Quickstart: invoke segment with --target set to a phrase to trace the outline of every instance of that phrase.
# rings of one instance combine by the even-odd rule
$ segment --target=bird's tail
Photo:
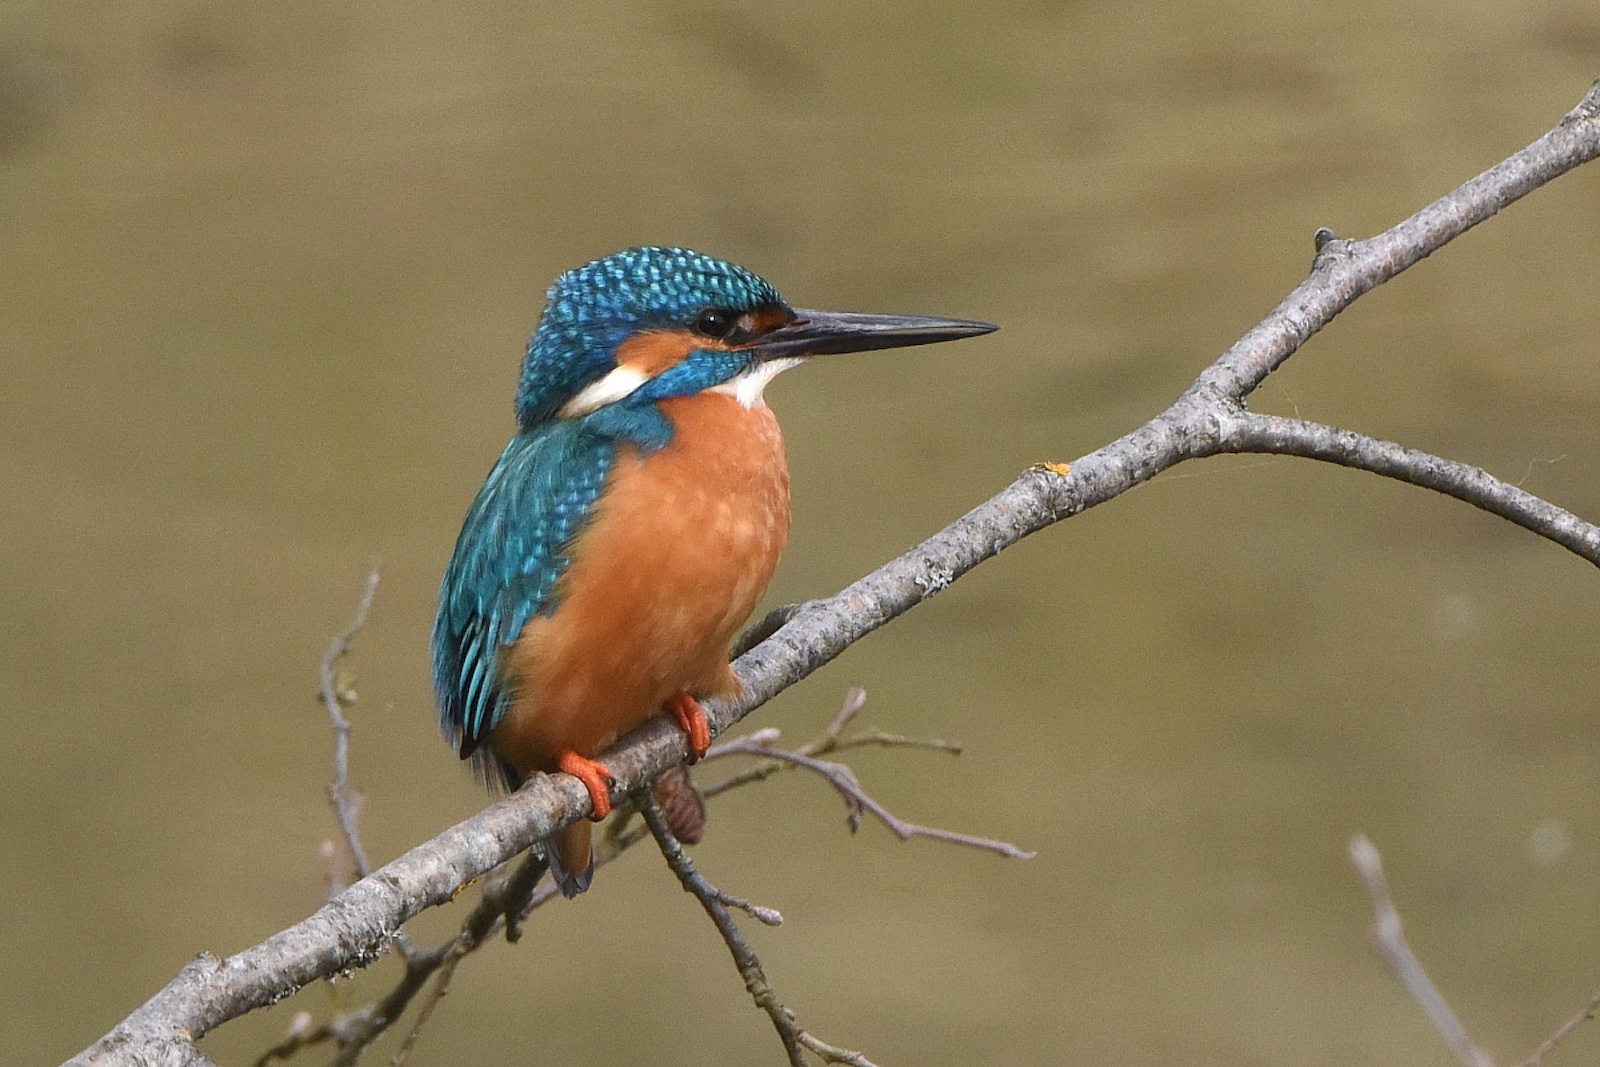
[[[594,865],[591,843],[592,824],[585,819],[563,829],[545,840],[543,844],[546,860],[555,883],[565,897],[570,899],[587,890],[592,882]]]

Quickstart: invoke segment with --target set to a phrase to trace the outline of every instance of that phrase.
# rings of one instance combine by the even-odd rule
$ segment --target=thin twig
[[[293,1017],[284,1038],[280,1043],[265,1050],[254,1062],[254,1067],[263,1067],[278,1059],[287,1060],[300,1050],[328,1040],[333,1036],[331,1024],[314,1025],[311,1013],[302,1011]]]
[[[366,623],[379,582],[379,571],[375,566],[367,577],[363,593],[351,623],[333,639],[320,665],[320,694],[335,734],[334,778],[329,788],[329,795],[345,842],[358,875],[363,878],[371,873],[371,866],[360,838],[358,826],[359,803],[351,798],[348,788],[348,761],[349,741],[352,725],[343,710],[356,699],[353,689],[338,676],[337,669],[341,661],[351,651],[354,640]]]
[[[449,990],[457,965],[476,945],[468,948],[463,939],[459,938],[450,944],[440,958],[432,989],[419,1008],[417,1016],[391,1060],[391,1067],[403,1067],[420,1039],[422,1031],[435,1010]]]
[[[1293,455],[1362,470],[1432,490],[1480,508],[1542,536],[1593,563],[1600,564],[1600,529],[1570,512],[1476,467],[1372,436],[1306,420],[1241,411],[1230,423],[1223,447],[1230,452]]]
[[[654,798],[646,796],[639,802],[639,810],[668,864],[679,879],[685,890],[695,896],[713,922],[728,948],[755,1004],[769,1015],[793,1067],[805,1067],[794,1019],[779,999],[768,981],[758,958],[735,924],[719,890],[701,875],[672,834]]]
[[[1411,996],[1465,1067],[1494,1067],[1492,1059],[1478,1047],[1429,977],[1404,937],[1401,917],[1392,900],[1378,850],[1364,834],[1351,839],[1348,848],[1351,861],[1364,881],[1373,904],[1374,914],[1371,936],[1380,953]]]
[[[792,1067],[804,1067],[803,1047],[811,1048],[829,1062],[863,1065],[871,1064],[858,1052],[839,1049],[813,1038],[807,1042],[791,1011],[783,1005],[767,978],[758,957],[740,932],[728,909],[728,905],[745,906],[743,902],[729,896],[701,875],[673,835],[654,798],[647,795],[640,799],[639,809],[669,866],[678,877],[685,890],[697,898],[724,940],[755,1004],[770,1016]]]
[[[540,881],[546,868],[542,857],[530,851],[515,868],[484,888],[482,897],[450,940],[424,950],[407,943],[402,953],[407,969],[399,981],[380,1001],[337,1017],[318,1027],[296,1026],[283,1042],[267,1051],[259,1062],[288,1058],[301,1049],[332,1041],[340,1047],[331,1067],[349,1067],[407,1011],[413,1000],[419,1004],[417,1014],[390,1063],[392,1067],[403,1067],[420,1038],[423,1028],[448,992],[458,963],[502,932],[512,943],[520,938],[520,925],[533,911],[558,896],[553,884]],[[959,754],[962,746],[957,742],[904,736],[870,728],[846,737],[843,732],[865,707],[865,692],[856,686],[846,692],[840,711],[820,735],[796,750],[802,756],[872,745],[913,748]],[[777,728],[766,728],[713,747],[707,758],[757,754],[763,774],[737,775],[705,790],[708,797],[763,779],[776,771],[800,768],[775,747],[781,735]],[[596,848],[595,866],[602,867],[651,834],[646,825],[612,821],[602,848]],[[717,890],[722,905],[745,912],[766,925],[779,927],[784,921],[780,911]],[[870,1065],[859,1053],[837,1049],[797,1029],[799,1043],[834,1062]]]
[[[719,900],[728,907],[742,911],[768,927],[777,927],[783,925],[784,920],[782,915],[776,908],[755,904],[748,900],[727,893],[719,889],[717,891]]]
[[[875,728],[870,728],[842,740],[836,748],[846,748],[874,746],[921,749],[955,755],[962,755],[965,746],[959,741],[939,738],[921,738],[892,733]]]
[[[840,710],[825,731],[823,739],[836,744],[843,731],[860,713],[866,705],[867,695],[865,689],[859,686],[852,686],[847,690]]]
[[[349,748],[353,725],[343,711],[358,699],[353,684],[339,670],[340,664],[353,651],[354,641],[368,620],[380,579],[379,568],[375,565],[367,576],[362,594],[350,624],[332,640],[319,668],[320,695],[334,732],[334,774],[328,794],[351,862],[361,879],[371,874],[371,864],[360,836],[359,818],[364,798],[350,791],[348,782]],[[396,930],[389,941],[407,962],[408,972],[414,965],[412,944],[403,931]],[[344,889],[331,857],[325,863],[331,896]]]
[[[838,1047],[823,1041],[802,1028],[796,1032],[797,1039],[802,1046],[823,1058],[825,1062],[845,1064],[851,1067],[878,1067],[875,1063],[860,1052]]]
[[[486,889],[453,938],[429,949],[418,949],[408,943],[402,955],[407,969],[399,982],[381,1001],[334,1020],[287,1049],[291,1053],[300,1046],[334,1039],[341,1048],[331,1067],[347,1067],[356,1063],[360,1056],[402,1016],[415,996],[433,981],[413,1023],[391,1062],[396,1067],[406,1062],[438,1004],[448,992],[457,964],[504,928],[510,941],[517,922],[531,907],[527,901],[545,868],[543,859],[530,853],[507,875]]]
[[[419,970],[438,968],[439,972],[393,1064],[403,1064],[422,1027],[447,991],[457,962],[486,943],[504,926],[507,941],[518,941],[520,924],[535,910],[559,896],[553,884],[539,881],[545,868],[542,860],[529,852],[515,874],[485,890],[485,897],[463,924],[462,932],[450,941],[428,951],[415,953]],[[960,743],[890,734],[873,728],[845,738],[839,735],[865,706],[865,692],[857,687],[849,689],[839,712],[821,736],[801,747],[801,753],[827,752],[865,745],[914,748],[960,753]],[[707,798],[762,779],[772,772],[796,766],[781,760],[772,747],[780,737],[778,730],[769,727],[749,735],[753,750],[736,738],[713,747],[707,758],[758,753],[771,768],[757,776],[739,775],[706,789]],[[650,834],[647,826],[638,824],[626,829],[614,819],[594,857],[597,868],[605,866]],[[400,985],[386,997],[382,1009],[371,1013],[370,1019],[391,1021],[402,1012],[419,984],[410,970]],[[778,910],[723,893],[722,904],[749,914],[767,926],[780,926],[784,919]],[[364,1044],[370,1044],[381,1032],[382,1027],[362,1036]],[[815,1040],[806,1034],[801,1043]]]
[[[853,809],[852,829],[859,824],[859,811],[863,809],[876,817],[893,833],[903,841],[921,837],[977,848],[1013,858],[1032,859],[1036,853],[1022,849],[1007,842],[964,834],[902,820],[890,812],[865,791],[851,768],[844,764],[782,752],[778,757],[824,775]]]
[[[1005,842],[906,821],[881,805],[863,786],[850,766],[816,758],[815,752],[830,752],[857,744],[908,745],[958,754],[963,747],[950,741],[925,741],[874,731],[854,737],[839,736],[867,699],[860,689],[851,689],[842,711],[819,740],[792,752],[772,746],[778,737],[777,729],[759,729],[753,734],[724,742],[708,752],[706,756],[753,755],[779,763],[790,763],[822,776],[838,792],[850,814],[851,833],[860,828],[862,813],[871,814],[902,841],[923,837],[1020,859],[1032,859],[1035,854]],[[775,772],[773,766],[757,766],[704,790],[709,798],[734,784],[756,781]]]
[[[888,733],[873,727],[847,737],[842,732],[859,714],[866,704],[866,692],[860,687],[851,687],[847,691],[840,711],[821,736],[793,750],[804,756],[818,756],[858,747],[870,746],[915,748],[960,755],[964,748],[960,742],[933,738],[918,738]],[[753,766],[702,789],[702,795],[709,798],[733,788],[764,779],[781,770],[791,769],[795,765],[776,759],[767,749],[781,739],[781,731],[775,727],[765,727],[712,746],[703,762],[739,755],[760,755],[766,757]]]
[[[1595,1019],[1600,1013],[1600,992],[1597,992],[1588,1002],[1585,1007],[1568,1020],[1541,1043],[1527,1059],[1517,1067],[1539,1067],[1544,1057],[1583,1023]]]

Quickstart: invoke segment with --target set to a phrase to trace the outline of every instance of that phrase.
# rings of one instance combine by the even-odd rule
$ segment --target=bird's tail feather
[[[592,882],[594,867],[591,839],[592,824],[586,820],[568,826],[543,842],[546,860],[555,883],[566,898],[570,899],[587,890]]]

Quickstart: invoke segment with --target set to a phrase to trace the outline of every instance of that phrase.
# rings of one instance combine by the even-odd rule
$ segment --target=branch
[[[1498,479],[1476,467],[1361,434],[1296,419],[1242,412],[1227,441],[1227,451],[1282,454],[1310,458],[1371,472],[1445,494],[1499,516],[1544,537],[1595,564],[1600,565],[1600,528],[1553,504]]]
[[[864,789],[850,767],[841,763],[822,760],[801,752],[789,752],[772,747],[773,735],[758,734],[731,742],[722,747],[722,754],[745,754],[762,756],[810,770],[827,780],[841,796],[849,812],[849,822],[852,832],[857,831],[863,812],[873,815],[902,841],[923,837],[993,852],[1012,858],[1031,859],[1035,854],[1006,842],[973,836],[905,821],[890,813]],[[893,735],[878,734],[872,741],[901,740]]]
[[[320,696],[335,734],[334,778],[329,788],[329,796],[346,845],[358,876],[364,877],[371,873],[371,866],[360,838],[357,822],[359,802],[351,797],[348,787],[348,755],[351,724],[343,712],[356,698],[352,682],[338,671],[339,665],[351,650],[356,636],[366,624],[379,582],[379,572],[375,566],[369,573],[357,609],[349,626],[334,638],[320,666]]]
[[[1465,1067],[1494,1067],[1493,1060],[1477,1045],[1427,974],[1404,936],[1402,919],[1390,893],[1379,851],[1365,835],[1358,834],[1348,844],[1349,857],[1366,885],[1374,910],[1371,934],[1374,944],[1402,985]],[[1600,1015],[1600,993],[1596,993],[1587,1004],[1540,1043],[1534,1051],[1519,1067],[1540,1067],[1545,1056],[1581,1025]]]
[[[1533,1053],[1518,1067],[1540,1067],[1545,1056],[1582,1024],[1596,1018],[1600,1013],[1600,993],[1596,993],[1584,1007],[1539,1044]]]
[[[519,941],[521,921],[559,894],[553,884],[537,885],[546,869],[544,859],[531,850],[514,869],[490,883],[455,935],[431,949],[418,949],[397,935],[396,942],[405,962],[405,971],[393,988],[379,1000],[316,1025],[308,1012],[294,1017],[284,1039],[264,1052],[256,1061],[256,1067],[288,1059],[305,1049],[331,1042],[339,1048],[332,1066],[351,1065],[401,1018],[414,998],[433,981],[391,1065],[398,1067],[407,1060],[430,1016],[449,989],[459,963],[504,930],[507,941]],[[765,779],[778,770],[793,770],[800,766],[777,757],[837,751],[870,745],[959,752],[961,745],[948,741],[903,737],[873,728],[847,737],[843,732],[865,706],[866,694],[861,688],[850,688],[839,712],[821,736],[791,754],[774,749],[780,732],[772,727],[713,747],[705,758],[706,762],[757,751],[765,758],[754,768],[724,780],[702,791],[707,799]],[[631,797],[609,825],[604,848],[596,850],[595,866],[603,866],[649,835],[648,827],[628,826],[626,817],[639,809]],[[783,925],[780,912],[719,892],[720,901],[770,926]],[[854,1062],[845,1057],[857,1054],[831,1047],[806,1034],[799,1042],[835,1062]],[[675,838],[683,841],[670,818],[666,821]],[[668,807],[658,799],[664,816]],[[658,787],[649,794],[659,798]]]
[[[1364,881],[1374,908],[1371,936],[1378,950],[1402,984],[1465,1067],[1494,1067],[1493,1060],[1478,1047],[1427,974],[1404,936],[1402,919],[1392,900],[1378,850],[1366,836],[1358,835],[1349,842],[1348,850],[1351,861]]]
[[[1599,83],[1552,130],[1521,151],[1384,233],[1365,241],[1345,241],[1321,231],[1311,274],[1278,307],[1203,372],[1172,406],[1142,427],[1070,465],[1044,465],[1026,471],[1002,492],[910,551],[829,598],[803,605],[771,637],[738,659],[735,668],[746,690],[741,698],[706,705],[715,733],[721,734],[773,696],[827,663],[855,641],[937,593],[977,565],[1040,529],[1107,501],[1188,459],[1242,450],[1259,428],[1245,417],[1244,400],[1270,373],[1353,301],[1530,192],[1600,154],[1600,87]],[[527,786],[350,886],[302,922],[223,961],[205,954],[75,1061],[79,1064],[129,1063],[153,1050],[192,1051],[194,1041],[230,1018],[280,1000],[310,982],[370,961],[386,950],[401,924],[590,810],[584,786],[568,776],[538,776]],[[636,790],[686,755],[681,732],[659,720],[625,738],[604,757],[623,791]],[[1565,548],[1600,540],[1596,528],[1573,518]],[[1509,499],[1497,513],[1522,516],[1527,505]]]
[[[778,998],[766,976],[758,957],[740,932],[729,911],[730,905],[757,914],[772,909],[757,909],[745,901],[729,896],[702,876],[672,834],[655,800],[647,796],[640,802],[640,812],[669,866],[678,877],[684,889],[696,897],[724,940],[755,1004],[768,1014],[793,1067],[805,1067],[802,1046],[818,1053],[828,1062],[874,1067],[861,1053],[837,1048],[807,1035],[798,1025],[793,1014]]]

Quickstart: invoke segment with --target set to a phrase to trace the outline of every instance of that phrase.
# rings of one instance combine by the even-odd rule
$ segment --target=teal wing
[[[515,775],[478,749],[509,709],[512,692],[502,669],[502,657],[533,616],[552,613],[558,604],[557,583],[569,564],[573,544],[600,493],[615,456],[615,441],[565,421],[544,425],[514,438],[497,461],[469,510],[441,586],[438,612],[432,636],[433,674],[442,731],[465,758],[476,753],[480,766],[491,778],[496,770],[512,786]]]

